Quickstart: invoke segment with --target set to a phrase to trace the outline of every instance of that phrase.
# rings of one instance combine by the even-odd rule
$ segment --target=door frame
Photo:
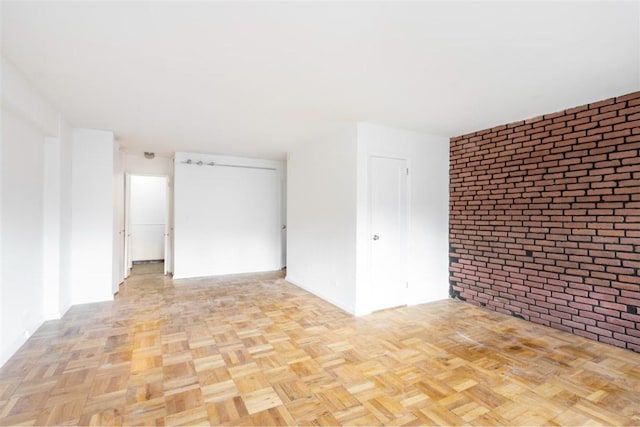
[[[132,202],[131,197],[131,178],[134,176],[164,178],[166,183],[166,197],[164,241],[164,275],[173,274],[173,185],[170,175],[164,174],[125,173],[125,180],[125,254],[125,278],[130,276],[131,270],[133,264],[131,246],[131,224],[130,211]]]
[[[373,173],[372,162],[374,158],[404,161],[404,165],[407,170],[405,177],[404,218],[403,258],[406,260],[403,276],[401,280],[406,283],[403,294],[402,305],[409,304],[409,266],[408,257],[410,252],[409,247],[409,242],[411,195],[411,176],[409,172],[411,168],[410,159],[406,157],[386,155],[369,154],[367,160],[366,213],[367,220],[366,223],[366,246],[367,268],[366,272],[369,291],[366,293],[368,300],[366,304],[368,313],[369,312],[392,307],[375,307],[374,304],[375,299],[373,295],[374,290],[373,263],[373,196]]]

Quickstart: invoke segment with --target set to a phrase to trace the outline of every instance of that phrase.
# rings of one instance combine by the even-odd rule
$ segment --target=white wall
[[[289,153],[287,165],[287,280],[327,300],[351,313],[355,313],[356,306],[356,125],[299,148]]]
[[[408,279],[409,283],[408,304],[416,304],[447,298],[448,284],[448,139],[404,130],[364,123],[359,123],[342,132],[296,149],[288,155],[288,233],[287,280],[327,300],[351,313],[362,315],[370,312],[371,289],[370,280],[369,179],[368,163],[371,155],[406,159],[410,168],[409,181]]]
[[[43,262],[43,299],[44,319],[55,319],[61,317],[71,305],[71,277],[70,273],[71,235],[71,201],[72,149],[72,130],[61,117],[59,127],[58,136],[45,137],[44,152],[44,184]]]
[[[2,219],[3,272],[2,285],[3,291],[2,308],[3,328],[1,336],[3,362],[30,336],[44,319],[44,314],[42,301],[43,289],[42,277],[43,271],[43,162],[44,135],[38,130],[16,116],[3,110],[2,115],[2,183],[3,206]]]
[[[72,297],[72,277],[71,272],[72,238],[72,172],[73,168],[72,161],[73,139],[73,132],[71,127],[61,118],[60,127],[60,241],[59,296],[58,307],[58,314],[63,315],[71,305]]]
[[[3,195],[4,191],[3,182],[4,184],[2,169],[0,169],[0,309],[3,313],[0,313],[0,342],[4,343],[6,339],[11,339],[11,334],[5,330],[5,324],[4,307],[5,296],[4,287],[4,273],[3,262],[4,264],[3,247],[4,224],[3,219]],[[4,124],[0,130],[0,167],[4,166],[3,159],[4,159],[3,150],[5,138],[5,127]],[[1,367],[14,349],[3,343],[3,349],[0,353],[0,365]],[[4,121],[4,110],[0,110],[0,120]],[[10,319],[6,319],[8,322]]]
[[[152,159],[146,159],[143,155],[131,154],[125,154],[125,172],[128,174],[143,175],[172,176],[173,172],[173,159],[166,157],[156,156]]]
[[[43,293],[44,245],[45,204],[44,177],[44,151],[45,137],[56,135],[59,118],[57,114],[37,91],[33,90],[15,68],[3,58],[1,62],[2,107],[1,160],[0,174],[2,206],[0,229],[1,258],[0,263],[0,364],[4,363],[35,330],[45,318],[42,298]]]
[[[72,157],[73,166],[72,183],[72,251],[71,257],[72,293],[72,304],[87,303],[112,299],[113,269],[114,209],[113,205],[114,177],[114,134],[109,131],[86,129],[74,129]]]
[[[0,309],[2,312],[0,315],[0,342],[5,342],[4,339],[10,339],[10,334],[5,329],[5,316],[3,315],[4,311],[4,303],[5,299],[4,294],[4,274],[3,261],[4,263],[3,248],[4,223],[3,220],[3,196],[4,190],[3,183],[4,183],[2,170],[4,165],[3,160],[4,159],[3,150],[5,138],[5,126],[3,125],[0,130],[0,167],[3,167],[0,170]],[[0,353],[0,366],[2,366],[10,353],[13,349],[7,345]],[[0,110],[0,120],[4,121],[4,110]]]
[[[4,363],[46,319],[60,317],[72,304],[111,299],[111,271],[114,260],[112,251],[115,229],[113,225],[114,173],[118,174],[117,149],[112,132],[81,129],[73,130],[38,91],[34,89],[6,59],[1,59],[2,106],[0,160],[0,365]]]
[[[44,186],[43,261],[43,289],[42,300],[45,319],[55,319],[61,316],[59,309],[61,253],[60,255],[61,241],[61,142],[59,137],[46,137],[44,147],[44,175],[43,182]]]
[[[174,220],[175,238],[174,277],[179,278],[274,270],[281,268],[281,186],[283,163],[276,161],[186,153],[176,153],[174,187],[175,195]],[[276,170],[269,170],[185,164],[186,159],[225,164],[272,168]]]
[[[357,314],[369,313],[370,290],[369,263],[371,236],[368,214],[370,192],[368,166],[370,156],[402,158],[407,159],[410,171],[408,179],[409,197],[408,261],[408,279],[409,283],[408,304],[418,304],[448,298],[448,168],[449,142],[448,138],[435,136],[394,128],[367,123],[359,123],[357,132],[358,146],[357,175],[358,190],[357,297],[358,301]]]
[[[130,216],[132,261],[160,260],[164,259],[165,231],[167,216],[167,178],[155,176],[139,176],[133,175],[130,180],[131,184],[131,207]]]
[[[59,122],[60,119],[59,114],[39,92],[35,90],[16,68],[5,58],[1,56],[0,60],[2,88],[1,94],[2,98],[2,109],[13,114],[16,117],[38,131],[42,136],[56,136],[58,132]]]

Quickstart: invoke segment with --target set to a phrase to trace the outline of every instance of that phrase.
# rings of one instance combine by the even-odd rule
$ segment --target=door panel
[[[167,177],[161,176],[141,176],[133,175],[131,179],[131,200],[130,221],[131,243],[131,261],[165,260],[165,246],[168,204],[167,199]]]
[[[122,153],[116,151],[114,156],[115,160],[114,187],[114,236],[113,259],[112,273],[113,277],[112,286],[112,291],[114,294],[118,292],[119,286],[124,280],[124,256],[125,252],[124,231],[124,211],[125,209],[124,178]]]
[[[371,309],[376,310],[406,304],[407,282],[406,253],[407,239],[407,164],[406,159],[398,159],[378,157],[370,157],[370,199],[371,237]]]

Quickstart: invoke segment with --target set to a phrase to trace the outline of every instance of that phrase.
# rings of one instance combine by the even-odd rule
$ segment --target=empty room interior
[[[640,1],[487,2],[483,1],[351,2],[104,1],[0,1],[1,50],[0,249],[0,425],[640,425]]]

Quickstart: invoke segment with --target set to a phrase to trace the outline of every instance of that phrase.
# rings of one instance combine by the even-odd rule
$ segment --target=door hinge
[[[406,174],[408,177],[409,173],[409,168],[406,168]]]

